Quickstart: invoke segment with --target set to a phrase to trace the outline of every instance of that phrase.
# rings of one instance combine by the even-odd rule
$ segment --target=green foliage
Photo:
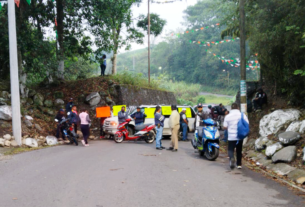
[[[162,32],[163,29],[166,24],[166,20],[160,18],[158,14],[151,13],[150,16],[150,34],[152,34],[155,36],[159,36]],[[140,19],[137,24],[137,26],[141,28],[145,31],[148,31],[148,17],[144,15],[140,15],[139,19]]]
[[[203,96],[199,96],[197,100],[197,104],[201,103],[205,103],[205,97]]]

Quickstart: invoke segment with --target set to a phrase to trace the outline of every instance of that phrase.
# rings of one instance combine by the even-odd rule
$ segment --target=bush
[[[197,104],[201,103],[205,103],[205,97],[203,96],[199,96],[197,100]]]

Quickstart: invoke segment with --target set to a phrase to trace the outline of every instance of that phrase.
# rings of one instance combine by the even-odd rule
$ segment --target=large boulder
[[[35,105],[42,106],[43,106],[43,104],[44,98],[42,94],[38,93],[34,96],[33,100]]]
[[[258,138],[255,142],[255,149],[256,151],[260,151],[266,148],[267,144],[269,141],[270,140],[266,137],[262,137]]]
[[[5,139],[1,138],[0,139],[0,147],[4,147],[5,141]]]
[[[305,121],[304,119],[301,123],[299,130],[299,133],[304,134],[305,132]]]
[[[10,146],[15,147],[19,146],[18,145],[17,141],[16,140],[12,140],[10,144]]]
[[[116,89],[116,85],[112,85],[109,89],[109,93],[111,96],[116,97],[118,94]]]
[[[259,128],[259,132],[261,136],[268,136],[268,135],[277,133],[280,129],[286,125],[292,123],[290,122],[297,121],[300,117],[301,113],[299,110],[293,109],[289,109],[285,110],[277,110],[269,114],[264,116],[260,121]]]
[[[6,140],[11,140],[12,138],[13,137],[9,134],[6,134],[2,137]]]
[[[32,138],[26,138],[24,142],[22,143],[29,147],[33,148],[37,148],[38,146],[38,141],[37,143],[36,139]]]
[[[286,130],[287,131],[299,132],[300,128],[302,124],[302,122],[300,121],[295,121],[291,123]]]
[[[98,92],[94,92],[92,93],[86,97],[86,102],[87,102],[91,105],[89,106],[94,106],[98,105],[101,100],[101,97],[99,93]]]
[[[278,151],[283,148],[283,145],[279,142],[274,144],[273,144],[269,146],[267,146],[265,153],[267,157],[271,157]]]
[[[1,106],[0,107],[0,119],[8,121],[12,120],[12,110],[11,106],[5,105]]]
[[[10,147],[11,145],[11,141],[7,140],[5,140],[4,145],[6,147]]]
[[[47,144],[52,146],[53,145],[59,144],[58,143],[58,141],[56,137],[52,136],[51,137],[50,135],[46,137],[46,140]]]
[[[279,141],[284,145],[291,145],[297,142],[301,137],[299,133],[291,131],[286,131],[286,132],[279,134],[278,137]]]
[[[63,106],[64,105],[64,101],[61,99],[57,99],[54,101],[54,105],[57,106]]]
[[[292,180],[298,182],[296,183],[302,184],[304,183],[305,173],[305,171],[300,169],[295,169],[297,170],[292,171],[288,174],[288,178]]]
[[[286,147],[275,153],[272,157],[272,159],[273,163],[282,162],[290,163],[291,162],[295,159],[296,155],[296,146],[290,146]]]
[[[269,168],[270,169],[279,175],[282,175],[283,176],[288,174],[294,170],[296,169],[296,168],[286,164],[282,163],[277,163],[279,164],[270,165],[268,166]]]
[[[44,101],[44,105],[47,107],[52,107],[53,105],[53,101],[49,99],[48,99]]]

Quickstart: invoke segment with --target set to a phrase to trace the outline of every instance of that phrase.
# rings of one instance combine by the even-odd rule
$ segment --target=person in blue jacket
[[[119,124],[120,124],[124,123],[127,118],[128,120],[128,115],[126,111],[125,113],[125,106],[122,106],[121,110],[122,111],[118,112],[118,118]]]
[[[157,106],[155,112],[155,124],[156,128],[155,128],[157,133],[156,136],[156,149],[158,150],[162,150],[166,148],[162,146],[162,141],[161,143],[163,133],[164,123],[165,118],[161,113],[161,107],[159,106]]]
[[[75,133],[77,133],[77,126],[80,121],[79,116],[77,111],[77,107],[74,105],[72,108],[71,112],[69,113],[68,117],[70,124],[73,124],[74,125]]]
[[[146,115],[142,112],[141,113],[141,109],[138,105],[137,110],[138,111],[131,115],[131,116],[135,121],[135,125],[140,125],[144,124],[145,119]]]
[[[66,105],[66,113],[71,112],[72,108],[74,104],[73,103],[73,98],[70,98],[68,103]]]

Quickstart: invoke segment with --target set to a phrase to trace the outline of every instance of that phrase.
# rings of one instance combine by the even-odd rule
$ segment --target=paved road
[[[199,95],[209,95],[221,97],[233,98],[234,96],[225,95],[221,94],[217,94],[205,92],[199,92]]]
[[[165,150],[161,151],[155,150],[155,146],[141,142],[128,142],[117,144],[112,141],[92,141],[89,147],[61,146],[15,155],[11,159],[0,161],[0,207],[7,207],[147,207],[216,207],[220,206],[249,207],[286,206],[292,207],[304,205],[303,200],[279,184],[247,169],[229,171],[226,156],[222,155],[216,162],[210,162],[198,156],[191,147],[190,143],[179,143],[180,147],[178,153]],[[162,145],[168,146],[169,142],[167,139]]]

